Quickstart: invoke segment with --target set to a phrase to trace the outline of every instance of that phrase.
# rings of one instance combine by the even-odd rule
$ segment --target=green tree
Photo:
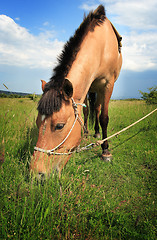
[[[142,97],[141,98],[147,102],[145,103],[152,104],[157,104],[157,86],[155,87],[148,88],[149,92],[148,93],[146,92],[139,91],[142,95]]]

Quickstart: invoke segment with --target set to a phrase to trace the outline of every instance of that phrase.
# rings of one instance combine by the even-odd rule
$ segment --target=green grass
[[[35,118],[37,114],[36,107],[37,103],[27,99],[0,99],[0,144],[4,137],[5,155],[5,160],[0,169],[0,239],[71,239],[128,239],[156,239],[156,177],[157,173],[156,169],[157,143],[156,125],[157,113],[155,113],[140,123],[118,136],[109,141],[111,151],[113,155],[113,159],[112,163],[103,162],[100,157],[101,153],[101,147],[95,148],[89,151],[73,155],[62,172],[60,180],[55,172],[43,185],[30,178],[29,171],[29,161],[38,137],[38,131],[35,124]],[[118,131],[142,117],[154,109],[155,106],[147,105],[142,101],[111,101],[109,109],[110,122],[108,129],[108,136]],[[90,136],[82,139],[82,145],[96,141],[92,136],[94,132],[90,129]]]

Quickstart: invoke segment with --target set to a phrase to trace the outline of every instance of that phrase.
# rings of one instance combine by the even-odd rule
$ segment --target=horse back
[[[121,36],[115,33],[113,26],[110,21],[106,18],[104,22],[101,26],[95,28],[95,42],[97,50],[97,61],[99,62],[99,66],[97,70],[94,78],[90,88],[90,91],[94,92],[96,91],[97,93],[98,89],[100,89],[105,85],[114,79],[114,81],[116,81],[119,75],[122,64],[121,43]],[[96,55],[92,57],[96,58]]]

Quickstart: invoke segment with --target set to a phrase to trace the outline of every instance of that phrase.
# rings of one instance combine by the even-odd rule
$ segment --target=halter
[[[86,107],[86,105],[81,103],[75,103],[74,99],[72,98],[71,97],[72,102],[72,106],[74,110],[75,118],[74,122],[69,132],[65,138],[64,138],[62,142],[57,145],[57,146],[50,150],[46,150],[41,148],[35,147],[34,148],[35,151],[37,151],[45,153],[49,155],[54,155],[52,154],[57,155],[68,155],[72,153],[71,151],[67,153],[59,153],[53,152],[57,149],[65,142],[71,133],[75,125],[77,120],[79,121],[83,128],[85,128],[83,123],[80,117],[79,116],[77,106],[80,105],[84,107]]]

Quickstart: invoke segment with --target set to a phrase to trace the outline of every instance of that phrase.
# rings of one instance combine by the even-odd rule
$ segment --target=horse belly
[[[97,92],[98,93],[101,89],[105,89],[103,88],[105,87],[107,83],[107,79],[105,78],[100,78],[102,79],[98,79],[94,80],[94,81],[91,85],[89,91],[90,92]]]

